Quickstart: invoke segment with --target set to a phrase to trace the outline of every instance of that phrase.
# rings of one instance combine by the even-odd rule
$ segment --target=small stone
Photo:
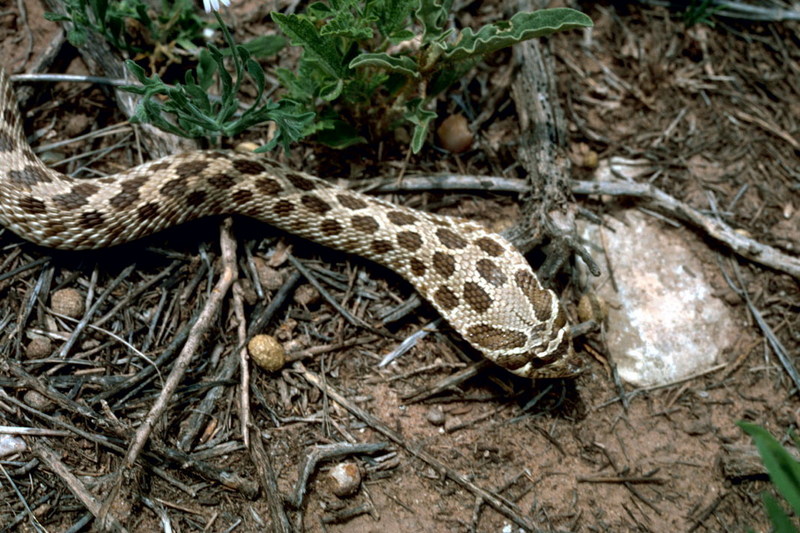
[[[51,297],[51,304],[52,310],[56,313],[67,316],[71,318],[79,318],[83,316],[85,308],[84,305],[84,300],[79,291],[73,288],[61,289],[53,293]]]
[[[439,138],[441,146],[445,149],[453,153],[460,153],[466,151],[471,147],[474,137],[472,133],[469,129],[467,120],[462,114],[455,114],[446,118],[437,129],[437,134]]]
[[[41,359],[50,356],[53,349],[51,340],[47,337],[35,337],[27,344],[25,351],[25,355],[27,359]]]
[[[596,169],[599,164],[599,158],[598,153],[593,150],[589,150],[584,153],[581,163],[581,166],[588,169]]]
[[[235,146],[235,151],[243,153],[252,153],[261,146],[256,143],[249,141],[245,141],[240,143]]]
[[[284,348],[278,340],[271,336],[267,335],[257,335],[252,338],[248,344],[248,350],[252,359],[257,366],[269,372],[276,372],[284,367],[286,360],[286,356]]]
[[[320,300],[320,295],[316,288],[309,284],[303,284],[296,289],[293,298],[294,302],[301,306],[308,307],[316,303]]]
[[[248,279],[243,279],[239,281],[239,287],[241,291],[241,294],[247,304],[251,306],[255,305],[258,301],[258,295],[256,292],[252,282]]]
[[[260,283],[265,290],[275,291],[281,288],[285,281],[285,277],[282,272],[268,265],[264,259],[260,257],[253,257],[253,264]]]
[[[53,401],[48,398],[37,391],[33,390],[28,390],[23,396],[24,403],[33,408],[43,412],[51,411],[55,405]]]
[[[429,423],[435,426],[442,426],[445,424],[446,418],[444,413],[440,406],[433,406],[427,411],[426,417]]]
[[[339,463],[332,468],[328,475],[331,489],[334,495],[340,498],[345,498],[354,495],[358,490],[360,486],[362,478],[360,470],[356,464],[352,463]]]

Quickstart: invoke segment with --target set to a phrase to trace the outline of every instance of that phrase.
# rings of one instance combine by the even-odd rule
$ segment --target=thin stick
[[[534,526],[524,517],[515,510],[514,505],[497,495],[489,492],[471,482],[463,475],[449,468],[427,452],[417,447],[408,445],[401,435],[391,429],[376,418],[354,404],[329,385],[323,382],[320,376],[306,369],[301,363],[297,362],[293,365],[302,374],[305,379],[320,389],[323,393],[390,440],[403,447],[407,452],[430,465],[442,475],[449,478],[479,497],[483,498],[489,505],[521,527],[534,531]]]

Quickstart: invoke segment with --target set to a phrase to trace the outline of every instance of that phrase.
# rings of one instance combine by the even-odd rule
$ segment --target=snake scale
[[[70,250],[93,249],[121,244],[203,216],[227,214],[244,214],[320,244],[370,259],[389,268],[408,280],[471,345],[493,362],[523,377],[567,377],[578,371],[565,314],[556,295],[542,286],[525,259],[508,241],[470,221],[422,212],[334,186],[321,179],[291,169],[264,157],[225,151],[199,151],[170,156],[109,176],[90,180],[76,179],[47,168],[27,144],[8,75],[0,67],[0,223],[23,238],[43,246]]]

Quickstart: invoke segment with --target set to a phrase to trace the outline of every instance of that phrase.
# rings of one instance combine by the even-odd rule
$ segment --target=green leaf
[[[418,9],[420,0],[367,0],[365,11],[368,15],[374,16],[376,26],[383,37],[388,39],[394,44],[410,39],[414,37],[414,33],[406,29],[409,17]]]
[[[305,111],[303,107],[293,102],[284,99],[279,102],[279,107],[271,111],[269,118],[275,122],[278,127],[276,134],[264,148],[256,151],[259,152],[271,150],[280,143],[283,148],[288,151],[290,144],[306,136],[316,116],[314,112]]]
[[[292,44],[302,46],[305,53],[318,60],[321,66],[331,75],[338,78],[344,78],[348,72],[342,55],[333,36],[322,36],[308,18],[300,15],[288,15],[275,12],[271,12],[272,18],[291,39]]]
[[[751,436],[758,450],[764,465],[768,472],[770,478],[775,485],[778,491],[788,502],[796,514],[800,514],[800,462],[796,461],[783,446],[778,443],[767,430],[756,425],[743,422],[736,423],[747,433]]]
[[[435,42],[443,43],[446,38],[452,33],[452,30],[444,30],[449,12],[452,4],[452,0],[421,0],[415,14],[417,19],[422,23],[424,31],[422,40],[423,44],[429,44]]]
[[[43,17],[47,20],[55,22],[67,22],[73,20],[68,16],[53,12],[45,12]]]
[[[586,27],[590,27],[594,24],[588,16],[580,12],[567,8],[555,8],[515,14],[509,21],[501,21],[483,26],[477,33],[473,33],[471,28],[464,29],[456,42],[446,46],[444,57],[452,61],[457,61],[478,55],[483,55],[520,42],[534,38],[549,35],[557,31]]]
[[[333,36],[345,37],[357,41],[372,39],[373,33],[370,24],[374,20],[369,18],[361,16],[358,17],[352,13],[347,11],[339,13],[320,29],[320,34],[324,36],[330,35]]]
[[[326,121],[320,121],[321,128],[314,136],[314,140],[335,149],[343,149],[358,144],[362,144],[367,142],[365,138],[359,135],[357,131],[349,124],[339,119],[333,119]]]
[[[278,35],[264,35],[255,38],[242,45],[253,57],[260,58],[268,57],[276,54],[287,45],[286,39]]]
[[[367,66],[372,66],[392,72],[402,73],[412,78],[419,78],[416,61],[407,56],[392,56],[386,53],[362,53],[350,62],[349,67],[354,69],[358,67]]]
[[[404,116],[410,122],[415,126],[412,136],[411,147],[414,154],[418,154],[424,143],[427,136],[429,123],[437,117],[436,113],[424,108],[425,101],[421,99],[416,99],[408,103],[409,109]]]
[[[767,514],[773,527],[772,532],[775,533],[797,533],[797,530],[789,517],[777,501],[768,494],[763,493],[762,498]]]
[[[334,100],[340,96],[342,92],[345,83],[341,80],[335,80],[331,82],[320,87],[319,92],[319,96],[324,100],[329,102]]]
[[[71,30],[67,33],[67,39],[71,44],[77,48],[81,48],[85,43],[87,39],[87,32],[81,27],[76,26]]]

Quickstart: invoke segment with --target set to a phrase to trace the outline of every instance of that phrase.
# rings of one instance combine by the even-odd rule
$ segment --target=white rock
[[[27,448],[25,441],[19,437],[7,434],[0,434],[0,457],[4,457],[15,454],[24,452]]]
[[[637,386],[652,386],[671,382],[703,371],[714,365],[723,350],[736,339],[738,332],[736,325],[725,304],[712,295],[712,289],[704,274],[704,264],[694,256],[687,243],[698,240],[690,231],[667,229],[662,222],[633,210],[617,213],[615,218],[605,217],[606,229],[591,225],[584,227],[583,236],[588,241],[603,246],[608,264],[603,264],[603,253],[594,250],[593,256],[601,266],[604,275],[590,280],[598,295],[608,302],[608,318],[606,324],[606,338],[608,349],[622,379]],[[609,279],[609,272],[613,272],[617,292]]]

